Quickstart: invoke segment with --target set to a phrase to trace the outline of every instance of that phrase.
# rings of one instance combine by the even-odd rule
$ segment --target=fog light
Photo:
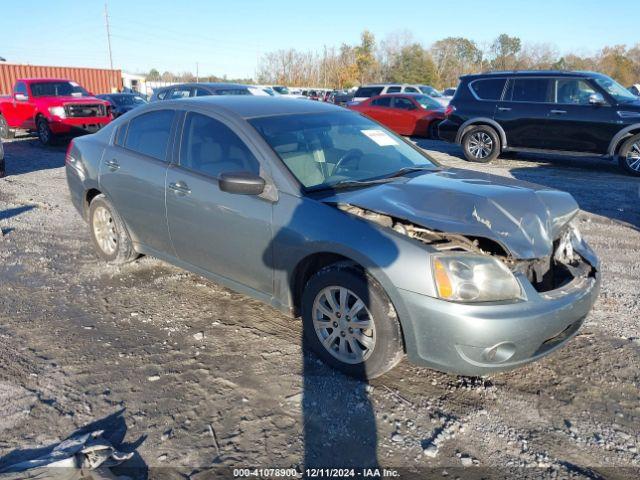
[[[492,363],[502,363],[508,361],[514,355],[516,350],[516,346],[512,343],[508,342],[504,342],[485,349],[482,355],[485,361]]]

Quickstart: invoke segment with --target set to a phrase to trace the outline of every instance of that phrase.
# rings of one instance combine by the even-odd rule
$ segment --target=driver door
[[[166,173],[166,208],[169,231],[176,254],[179,259],[197,268],[223,277],[258,292],[270,295],[273,290],[273,276],[270,245],[272,238],[272,203],[259,196],[234,194],[222,191],[219,187],[217,176],[222,173],[243,172],[261,173],[261,166],[251,149],[228,125],[213,117],[195,112],[187,112],[183,123],[179,153]]]

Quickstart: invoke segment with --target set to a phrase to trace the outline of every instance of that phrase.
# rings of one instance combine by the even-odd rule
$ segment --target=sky
[[[343,43],[356,44],[363,29],[369,29],[379,41],[391,34],[406,30],[426,46],[446,36],[462,36],[475,40],[482,48],[501,33],[518,36],[526,43],[551,43],[562,53],[593,54],[605,45],[638,43],[637,0],[486,0],[424,0],[416,2],[340,0],[305,1],[301,0],[226,0],[108,0],[108,6],[112,38],[113,67],[132,72],[147,72],[152,68],[164,71],[196,73],[196,64],[201,75],[227,75],[230,79],[255,76],[258,59],[266,52],[289,48],[318,50]],[[0,56],[12,63],[21,63],[109,68],[109,62],[103,0],[31,0],[27,2],[2,0],[0,7]]]

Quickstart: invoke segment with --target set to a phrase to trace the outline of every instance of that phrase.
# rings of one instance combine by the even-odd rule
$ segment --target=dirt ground
[[[456,478],[499,476],[506,478],[638,478],[640,474],[640,201],[640,180],[622,174],[615,165],[600,159],[523,155],[499,160],[491,165],[473,165],[461,160],[459,148],[436,141],[417,141],[420,146],[446,165],[491,172],[570,191],[581,206],[580,229],[602,260],[603,286],[599,300],[576,338],[551,356],[521,369],[481,379],[456,377],[402,363],[393,371],[369,384],[349,379],[328,369],[303,351],[300,323],[260,303],[152,258],[143,258],[122,268],[106,267],[93,253],[87,228],[69,201],[63,168],[65,145],[46,149],[27,136],[5,144],[7,175],[0,183],[0,470],[18,459],[29,458],[82,427],[103,428],[124,450],[137,448],[137,478],[204,478],[207,467],[277,467],[377,465],[417,475]]]

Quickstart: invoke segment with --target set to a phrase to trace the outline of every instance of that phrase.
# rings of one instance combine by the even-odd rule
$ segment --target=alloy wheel
[[[313,323],[315,331],[323,347],[333,356],[344,363],[355,364],[364,362],[373,352],[376,342],[376,331],[372,316],[362,300],[353,292],[346,288],[338,286],[332,286],[322,289],[316,296],[313,307]]]
[[[38,124],[38,133],[42,143],[48,143],[50,134],[49,135],[49,130],[47,125],[44,121],[40,121]]]
[[[640,172],[640,141],[633,144],[629,150],[626,155],[625,160],[627,164],[630,169],[636,172]]]
[[[468,144],[468,148],[470,152],[475,158],[482,159],[487,158],[491,153],[493,149],[494,142],[488,134],[484,132],[477,132],[472,134],[469,140]]]
[[[9,134],[9,127],[4,117],[0,116],[0,137],[3,138],[8,138]]]
[[[94,234],[98,245],[103,252],[108,255],[112,255],[116,252],[118,245],[118,236],[114,220],[109,210],[101,206],[100,206],[95,209],[92,222]]]

